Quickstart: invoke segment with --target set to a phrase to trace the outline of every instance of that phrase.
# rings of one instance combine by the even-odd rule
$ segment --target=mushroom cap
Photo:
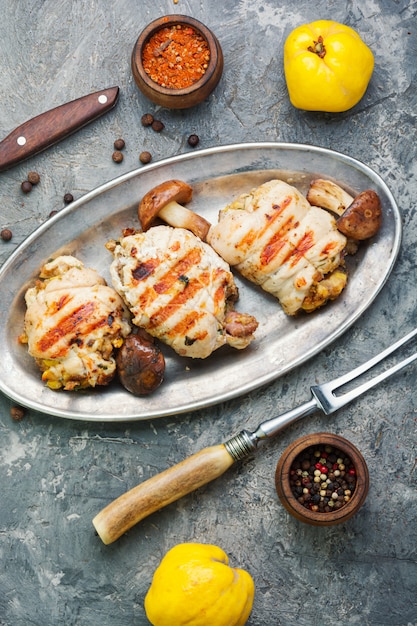
[[[158,185],[145,194],[138,207],[138,215],[143,231],[148,230],[156,219],[160,210],[169,203],[174,201],[180,204],[185,204],[192,199],[192,187],[183,181],[173,179],[164,182]]]
[[[375,191],[369,189],[361,192],[346,209],[342,215],[338,218],[336,223],[338,230],[346,236],[354,239],[360,241],[373,237],[381,227],[382,217],[381,201],[378,195]]]

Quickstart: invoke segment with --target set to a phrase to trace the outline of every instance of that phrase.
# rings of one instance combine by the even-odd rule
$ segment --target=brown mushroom
[[[381,225],[382,219],[382,215],[380,199],[377,193],[372,190],[365,190],[359,194],[336,222],[338,230],[348,237],[352,237],[360,241],[374,236],[378,231]]]
[[[378,231],[381,225],[382,219],[382,214],[380,198],[376,192],[372,190],[366,190],[360,193],[354,198],[339,186],[331,181],[320,179],[315,179],[311,184],[307,196],[307,200],[311,204],[331,211],[339,216],[336,222],[337,227],[339,231],[349,238],[359,241],[367,239],[375,235]]]
[[[143,231],[147,230],[156,223],[158,217],[171,226],[178,228],[184,228],[191,231],[204,242],[211,224],[201,216],[182,206],[192,199],[192,190],[191,186],[184,182],[179,180],[168,180],[151,189],[142,199],[138,208],[138,215]]]

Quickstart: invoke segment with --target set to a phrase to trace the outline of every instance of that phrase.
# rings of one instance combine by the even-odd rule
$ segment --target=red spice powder
[[[210,53],[208,44],[204,37],[193,28],[188,26],[176,25],[175,26],[162,28],[155,33],[148,41],[143,48],[142,59],[144,70],[153,81],[164,87],[172,89],[182,89],[190,86],[202,78],[207,68],[210,58]]]

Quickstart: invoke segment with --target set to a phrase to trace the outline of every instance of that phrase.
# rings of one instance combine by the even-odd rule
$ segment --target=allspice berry
[[[142,125],[146,127],[151,126],[154,121],[154,118],[152,114],[147,113],[142,116],[141,121]]]
[[[116,163],[121,163],[123,160],[123,155],[121,151],[117,150],[113,152],[112,157],[113,161]]]
[[[12,406],[10,410],[10,414],[13,420],[16,421],[21,421],[25,415],[25,411],[23,407],[19,406]]]
[[[125,147],[125,141],[121,138],[118,139],[114,141],[114,146],[115,150],[120,151],[124,149]]]
[[[147,151],[144,151],[140,153],[139,158],[140,162],[144,164],[145,164],[149,163],[152,159],[152,157],[151,153]]]
[[[13,235],[11,230],[7,228],[3,229],[2,229],[0,233],[1,239],[5,241],[9,241],[11,240]]]
[[[21,190],[26,194],[31,192],[33,187],[32,183],[27,180],[26,180],[21,183]]]
[[[156,132],[161,132],[165,127],[165,126],[162,121],[158,120],[154,120],[151,125],[152,129]]]
[[[28,173],[27,180],[33,185],[37,185],[40,181],[40,175],[35,171],[31,171]]]

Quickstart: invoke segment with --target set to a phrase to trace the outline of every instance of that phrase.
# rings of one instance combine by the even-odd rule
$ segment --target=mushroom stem
[[[157,219],[161,219],[173,227],[187,229],[204,241],[211,226],[209,222],[199,215],[184,207],[183,204],[189,202],[192,198],[192,190],[191,186],[184,182],[179,180],[173,179],[164,182],[151,189],[142,199],[138,207],[138,215],[143,231],[147,230],[154,224]]]
[[[201,240],[205,241],[209,229],[211,225],[208,221],[192,211],[184,207],[175,201],[172,201],[167,204],[159,211],[158,216],[160,218],[168,224],[176,228],[184,228],[191,231],[194,235],[198,236]]]
[[[341,216],[344,212],[352,203],[354,198],[337,184],[325,179],[316,179],[311,182],[309,190],[307,194],[307,200],[311,205],[320,207],[329,210],[338,215]]]

